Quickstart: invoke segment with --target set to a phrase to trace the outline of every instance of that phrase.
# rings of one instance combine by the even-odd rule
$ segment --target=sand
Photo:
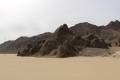
[[[106,57],[82,57],[64,58],[44,58],[26,57],[19,57],[14,54],[0,54],[0,80],[120,80],[120,58]]]

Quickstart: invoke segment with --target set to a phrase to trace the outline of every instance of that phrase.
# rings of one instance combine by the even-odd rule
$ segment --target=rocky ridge
[[[9,51],[17,53],[18,56],[46,56],[63,57],[81,56],[91,56],[104,55],[108,55],[111,53],[107,52],[109,48],[109,47],[114,46],[120,46],[120,36],[119,32],[120,28],[120,22],[118,21],[113,21],[108,24],[109,25],[99,27],[99,26],[94,25],[87,22],[84,23],[80,23],[73,26],[69,28],[67,24],[64,24],[62,25],[52,33],[49,32],[41,34],[36,36],[30,37],[21,37],[17,39],[14,41],[8,41],[0,45],[0,49],[1,53],[3,51],[9,52]],[[98,54],[96,50],[97,50],[101,53]],[[101,54],[103,53],[101,52],[107,53],[105,54]],[[92,54],[93,53],[95,54]]]

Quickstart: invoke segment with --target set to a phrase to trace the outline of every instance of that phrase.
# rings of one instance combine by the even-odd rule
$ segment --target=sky
[[[46,32],[53,32],[56,28],[65,23],[66,23],[70,26],[82,22],[88,22],[97,25],[105,25],[109,23],[110,21],[115,20],[120,20],[120,0],[0,0],[0,43],[2,43],[5,41],[10,40],[14,40],[19,37],[22,36],[31,36],[39,34]]]

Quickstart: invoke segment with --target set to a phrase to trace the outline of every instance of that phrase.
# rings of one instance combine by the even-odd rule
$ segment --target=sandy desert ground
[[[111,57],[82,57],[64,58],[44,58],[26,57],[19,57],[14,54],[0,54],[0,80],[120,80],[120,58],[116,57],[115,58]]]

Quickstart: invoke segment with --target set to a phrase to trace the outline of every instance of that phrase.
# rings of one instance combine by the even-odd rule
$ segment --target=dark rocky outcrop
[[[100,37],[104,39],[106,43],[108,43],[112,45],[113,46],[120,46],[120,23],[117,19],[116,21],[111,21],[108,25],[104,26],[100,29]]]
[[[91,34],[86,36],[83,38],[87,41],[86,44],[87,42],[87,47],[98,48],[108,48],[108,46],[105,42],[104,39],[101,38],[95,34]]]
[[[29,46],[22,51],[18,53],[20,54],[17,55],[22,56],[29,56],[33,55],[40,56],[48,56],[63,57],[70,57],[79,55],[79,52],[83,50],[83,49],[88,47],[95,48],[102,48],[107,49],[108,47],[108,45],[104,42],[105,41],[99,38],[94,34],[90,34],[83,36],[75,34],[70,30],[66,24],[65,24],[63,25],[62,25],[54,32],[50,38],[48,38],[43,41],[39,43],[38,43],[34,46],[33,47]]]
[[[21,37],[17,39],[14,41],[9,41],[4,43],[0,45],[0,52],[3,51],[9,52],[9,51],[17,53],[18,56],[49,56],[60,57],[64,57],[81,56],[79,55],[88,56],[96,56],[105,54],[103,53],[104,51],[106,55],[107,54],[109,54],[106,50],[110,49],[108,48],[114,45],[115,46],[120,46],[120,33],[119,35],[120,27],[120,22],[118,21],[112,21],[114,22],[110,22],[108,25],[99,27],[95,25],[88,23],[87,22],[83,23],[76,24],[76,25],[69,28],[68,28],[67,24],[64,24],[62,25],[52,33],[47,32],[36,36],[30,37]],[[97,49],[100,53],[98,55],[97,53]],[[92,53],[89,53],[90,52]]]
[[[41,41],[43,41],[52,36],[52,33],[44,33],[36,36],[30,37],[21,37],[13,41],[8,41],[0,45],[0,52],[10,52],[17,53],[19,49],[20,52],[21,51],[27,47],[28,44],[29,46],[29,44],[33,47],[37,45],[39,45],[37,44]]]

